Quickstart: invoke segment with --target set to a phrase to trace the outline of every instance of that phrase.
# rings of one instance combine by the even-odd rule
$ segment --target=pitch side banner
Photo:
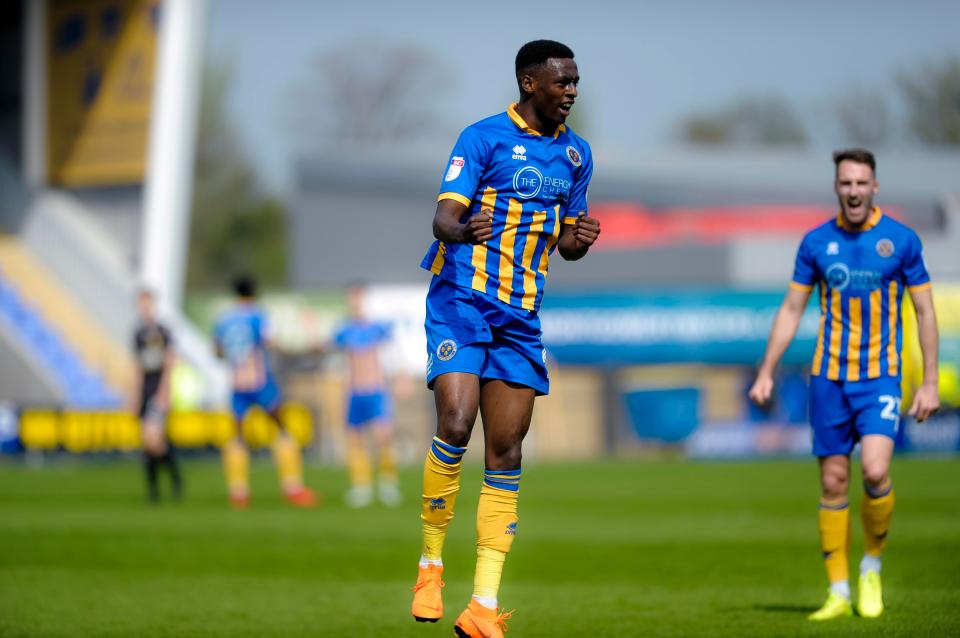
[[[50,183],[71,186],[117,185],[141,182],[144,174],[151,102],[154,82],[155,54],[160,7],[160,0],[49,0],[46,30],[47,88],[47,157]]]
[[[775,314],[785,293],[759,292],[661,292],[566,294],[555,290],[546,295],[541,313],[544,341],[550,354],[562,364],[597,365],[629,365],[671,363],[698,363],[755,365],[760,361]],[[806,365],[812,357],[819,325],[819,311],[812,296],[797,335],[784,357],[784,363]]]

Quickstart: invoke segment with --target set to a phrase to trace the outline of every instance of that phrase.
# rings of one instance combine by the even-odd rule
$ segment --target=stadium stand
[[[39,362],[48,377],[54,380],[59,398],[78,408],[114,408],[120,405],[120,395],[84,359],[72,345],[14,285],[12,278],[7,278],[0,271],[0,315],[35,361]],[[1,238],[0,243],[0,261],[7,263],[16,263],[11,257],[21,252],[13,248],[15,242],[9,238]],[[93,352],[91,346],[101,341],[95,337],[91,340],[82,342],[88,344],[87,351]]]
[[[74,405],[89,407],[116,407],[131,376],[129,356],[100,328],[81,304],[75,300],[17,240],[11,237],[0,237],[0,307],[19,336],[58,382],[65,400]]]

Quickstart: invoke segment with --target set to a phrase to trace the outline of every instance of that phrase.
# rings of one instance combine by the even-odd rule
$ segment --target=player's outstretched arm
[[[493,218],[492,211],[485,208],[479,213],[472,216],[464,223],[460,221],[467,209],[463,203],[450,199],[442,199],[438,204],[433,223],[433,231],[435,238],[447,243],[469,243],[478,244],[490,240],[493,235]]]
[[[558,249],[562,258],[568,261],[577,260],[585,256],[589,249],[596,241],[600,233],[600,222],[596,219],[588,216],[581,210],[575,224],[563,224],[558,242]]]
[[[911,292],[911,298],[916,311],[918,326],[918,333],[924,367],[922,384],[915,394],[909,414],[921,422],[925,420],[939,409],[938,350],[938,330],[931,288],[927,288]]]
[[[757,377],[748,394],[749,398],[758,404],[765,404],[771,398],[773,387],[773,374],[783,354],[796,334],[810,295],[809,290],[802,290],[791,287],[788,292],[776,315],[769,337],[764,357],[758,372]]]

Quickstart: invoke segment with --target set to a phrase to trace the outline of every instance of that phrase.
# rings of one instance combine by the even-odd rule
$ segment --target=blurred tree
[[[802,122],[785,99],[775,96],[761,97],[747,96],[741,98],[728,107],[712,113],[693,114],[680,123],[680,135],[683,140],[699,145],[776,146],[804,146],[807,142],[807,135]]]
[[[287,281],[285,209],[283,202],[263,191],[229,119],[226,109],[226,94],[230,79],[229,67],[212,65],[205,70],[195,165],[195,181],[193,194],[187,282],[188,290],[226,286],[238,272],[252,273],[264,285],[281,285]]]
[[[841,129],[841,134],[850,145],[865,147],[877,147],[888,141],[891,131],[888,103],[885,92],[854,89],[843,93],[834,103],[834,111]]]
[[[907,107],[907,123],[910,131],[921,143],[937,146],[941,145],[956,146],[960,145],[960,58],[953,57],[938,63],[926,64],[914,71],[898,73],[897,80]]]
[[[345,44],[319,54],[312,63],[310,79],[294,89],[293,124],[299,136],[310,144],[348,144],[357,145],[412,141],[444,129],[437,96],[450,89],[453,72],[430,52],[413,45],[391,45],[365,42]]]

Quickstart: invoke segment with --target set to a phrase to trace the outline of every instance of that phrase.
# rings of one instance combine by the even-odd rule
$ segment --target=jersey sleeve
[[[582,164],[576,172],[574,182],[571,187],[563,220],[564,224],[573,224],[578,217],[580,212],[588,213],[587,192],[593,171],[592,152],[588,145],[583,143],[583,151]]]
[[[339,348],[345,348],[347,344],[347,337],[348,331],[346,326],[341,325],[337,327],[335,334],[333,336],[333,343]]]
[[[383,321],[378,323],[378,342],[384,342],[389,341],[392,335],[393,325],[390,321]]]
[[[213,330],[213,339],[215,344],[221,346],[223,345],[224,322],[222,317],[215,322]]]
[[[452,151],[440,189],[438,200],[451,199],[459,202],[469,207],[479,184],[483,172],[486,167],[489,154],[487,146],[475,127],[469,127],[462,132]]]
[[[794,271],[790,285],[791,288],[807,292],[811,291],[818,279],[815,262],[813,258],[810,243],[810,236],[806,235],[800,245],[797,252]]]
[[[272,340],[272,327],[265,312],[258,312],[255,316],[255,333],[257,341],[257,345],[264,345]]]
[[[922,253],[922,242],[916,234],[911,232],[908,238],[907,249],[903,264],[904,279],[907,286],[913,291],[921,290],[930,286],[930,277],[925,264]]]
[[[173,348],[174,343],[171,331],[164,325],[160,325],[159,329],[163,339],[164,345],[164,350],[169,350]]]

